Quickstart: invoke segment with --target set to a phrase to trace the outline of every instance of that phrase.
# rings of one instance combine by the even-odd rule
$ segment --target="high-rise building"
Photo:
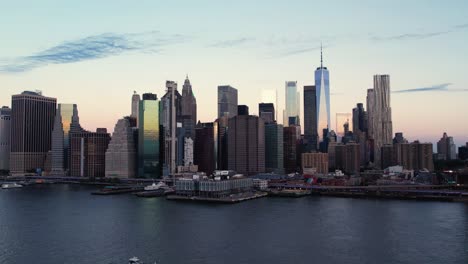
[[[0,110],[0,170],[9,171],[10,167],[10,144],[11,138],[10,140],[11,118],[11,110],[8,106],[3,106]]]
[[[219,118],[215,121],[217,129],[216,140],[217,144],[216,151],[216,159],[217,157],[216,168],[218,170],[227,170],[228,168],[228,139],[227,141],[228,135],[228,116],[224,116]]]
[[[461,160],[468,160],[468,141],[465,146],[462,146],[458,148],[458,158]]]
[[[456,155],[456,146],[452,137],[447,136],[447,133],[444,132],[443,137],[438,141],[437,146],[437,152],[440,157],[445,160],[453,160],[457,158]]]
[[[138,130],[139,134],[138,139],[138,173],[139,177],[148,178],[157,178],[162,176],[162,157],[163,153],[161,143],[161,139],[163,136],[162,130],[160,124],[160,104],[155,94],[148,93],[143,95],[143,99],[140,101],[139,108],[139,126]]]
[[[317,92],[315,86],[304,86],[304,136],[306,147],[305,151],[309,152],[317,150],[318,144],[318,133],[317,128],[318,130],[317,119]]]
[[[301,160],[302,158],[302,170],[304,174],[315,173],[323,174],[327,174],[329,165],[328,162],[328,153],[302,153]]]
[[[184,166],[189,166],[194,164],[194,142],[192,138],[190,137],[186,137],[184,141]]]
[[[176,162],[178,153],[177,148],[177,125],[181,120],[182,107],[181,104],[181,96],[177,89],[177,83],[170,81],[166,81],[166,93],[161,99],[162,110],[161,115],[162,123],[164,130],[164,167],[168,169],[170,173],[174,173],[176,169]]]
[[[134,93],[132,96],[131,113],[131,117],[136,119],[136,126],[138,126],[138,120],[139,114],[138,112],[139,108],[140,96],[135,90]]]
[[[70,160],[69,162],[70,150],[70,134],[84,131],[79,123],[78,109],[76,104],[58,104],[54,122],[54,127],[52,133],[51,167],[50,175],[58,175],[63,176],[69,174]]]
[[[284,158],[283,145],[284,147],[283,140],[283,126],[279,124],[271,123],[267,123],[265,126],[265,166],[266,172],[270,172],[279,173],[279,174],[284,173]]]
[[[419,141],[415,141],[412,143],[395,143],[393,146],[393,158],[392,165],[401,165],[404,169],[411,170],[419,170],[426,169],[430,171],[434,170],[432,143],[420,143]]]
[[[218,86],[218,118],[224,116],[228,116],[229,118],[233,117],[237,115],[238,107],[238,90],[228,85],[223,85],[225,86]]]
[[[373,143],[373,162],[376,167],[381,167],[381,153],[380,155],[381,147],[385,144],[392,144],[392,123],[390,101],[390,79],[389,75],[374,75],[374,88],[369,90],[368,91],[368,99],[369,137]]]
[[[92,178],[99,177],[105,177],[106,161],[106,153],[110,140],[110,136],[105,128],[99,128],[94,132],[84,131],[70,134],[70,175],[76,177],[88,177]]]
[[[338,137],[341,138],[345,137],[345,124],[349,125],[348,126],[348,130],[353,130],[352,125],[352,114],[348,113],[336,113],[336,128],[335,132]]]
[[[56,99],[44,96],[39,92],[32,92],[26,91],[21,94],[12,96],[11,135],[10,170],[12,174],[21,174],[35,171],[38,169],[44,170],[45,161],[47,154],[51,149],[51,141],[56,109]]]
[[[367,113],[364,108],[362,103],[358,103],[356,107],[357,108],[353,108],[352,119],[352,128],[354,140],[356,142],[360,145],[360,150],[361,164],[362,166],[366,165],[369,161],[369,155],[367,137],[368,126]]]
[[[328,154],[329,160],[329,164],[330,168],[335,169],[339,169],[343,171],[347,174],[354,175],[360,175],[360,145],[356,143],[351,142],[346,144],[331,142],[329,145],[329,150]]]
[[[213,173],[216,168],[217,156],[216,158],[217,150],[217,142],[216,138],[217,130],[217,124],[212,122],[207,123],[198,123],[196,129],[196,139],[194,147],[194,164],[198,166],[198,170],[205,173],[209,175]]]
[[[299,137],[298,131],[301,128],[297,126],[290,126],[288,127],[284,127],[283,132],[283,140],[284,148],[283,146],[284,158],[284,168],[286,173],[293,173],[298,171],[297,164],[297,148]]]
[[[404,137],[402,132],[397,132],[396,134],[395,132],[395,137],[393,139],[393,144],[402,143],[408,143],[408,142]]]
[[[108,148],[105,154],[105,177],[131,178],[135,178],[137,173],[137,139],[135,135],[135,131],[136,119],[132,117],[124,117],[126,118],[119,119],[115,126]]]
[[[285,108],[283,116],[284,121],[283,122],[283,126],[296,125],[300,125],[300,121],[299,117],[300,113],[300,95],[297,89],[297,81],[285,81]]]
[[[330,95],[329,76],[329,72],[327,68],[323,66],[323,62],[322,49],[321,52],[321,65],[316,69],[315,74],[315,79],[317,110],[317,122],[318,126],[317,130],[319,134],[319,142],[325,140],[325,133],[321,132],[325,130],[330,131],[331,127],[330,114]]]
[[[259,103],[259,117],[262,118],[265,122],[267,124],[276,122],[275,113],[275,108],[273,103]]]
[[[265,125],[263,120],[256,116],[240,115],[229,119],[228,124],[229,129],[228,132],[228,169],[236,171],[239,173],[247,175],[252,175],[265,172],[265,134],[264,127]]]
[[[246,105],[238,105],[238,115],[249,115],[249,107]]]
[[[196,99],[193,92],[191,83],[187,75],[183,87],[182,91],[181,106],[181,120],[183,124],[183,128],[185,129],[185,136],[194,139],[195,137],[195,127],[197,123],[197,106]]]

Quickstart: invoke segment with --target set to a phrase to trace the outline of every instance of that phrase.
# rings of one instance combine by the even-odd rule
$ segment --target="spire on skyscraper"
[[[321,48],[320,46],[321,56],[321,68],[323,68],[323,60],[322,45],[322,41],[321,44]]]

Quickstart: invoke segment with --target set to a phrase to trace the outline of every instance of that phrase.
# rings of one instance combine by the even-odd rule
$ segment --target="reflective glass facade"
[[[299,125],[300,101],[299,103],[299,93],[297,89],[297,82],[295,81],[288,81],[285,85],[285,105],[284,126],[288,126],[289,122],[289,120],[295,120],[295,124],[291,124],[294,125]],[[292,117],[294,119],[289,119]]]
[[[329,72],[326,67],[319,67],[315,72],[315,82],[317,98],[317,118],[319,141],[323,141],[323,135],[322,131],[325,129],[330,130],[330,97],[329,76]]]
[[[156,178],[161,176],[160,151],[160,105],[158,100],[145,100],[145,99],[139,102],[139,137],[138,142],[139,146],[138,151],[139,152],[138,165],[139,177],[148,178]]]

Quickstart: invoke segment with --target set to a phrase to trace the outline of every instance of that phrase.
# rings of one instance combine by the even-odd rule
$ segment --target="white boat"
[[[133,257],[129,259],[129,264],[141,264],[140,260],[136,257]]]
[[[16,183],[6,183],[2,184],[1,188],[4,189],[20,188],[24,186],[21,185]]]
[[[144,190],[147,191],[152,191],[157,190],[161,188],[167,188],[167,185],[165,183],[161,182],[160,182],[157,184],[153,182],[151,185],[145,187]]]

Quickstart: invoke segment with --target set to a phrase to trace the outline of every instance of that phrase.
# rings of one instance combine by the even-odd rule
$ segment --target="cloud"
[[[114,56],[133,51],[148,51],[157,52],[163,46],[184,41],[188,38],[181,35],[165,35],[157,31],[151,31],[153,32],[124,34],[107,33],[83,38],[71,41],[66,41],[60,44],[27,56],[14,58],[0,64],[0,72],[12,73],[23,72],[48,65],[53,64],[65,64]]]
[[[282,57],[286,57],[296,55],[310,52],[322,49],[320,45],[316,45],[318,46],[306,47],[301,47],[291,48],[288,50],[278,51],[274,53],[276,54],[271,57],[275,58]],[[325,49],[331,47],[331,45],[323,45],[322,48]]]
[[[401,90],[394,91],[393,93],[407,93],[426,92],[468,92],[468,89],[449,89],[448,87],[452,85],[452,83],[442,83],[444,84],[440,84],[428,87],[424,87],[416,88]]]
[[[454,28],[459,29],[461,29],[468,28],[468,23],[463,24],[455,25]]]
[[[446,30],[448,31],[439,31],[424,33],[409,33],[391,36],[379,37],[381,36],[372,36],[371,39],[375,41],[396,40],[407,40],[420,39],[424,39],[443,35],[453,32],[450,30]]]
[[[244,37],[240,38],[228,40],[218,42],[211,45],[209,45],[209,47],[224,48],[228,48],[237,46],[250,42],[254,40],[254,38],[251,38]]]

